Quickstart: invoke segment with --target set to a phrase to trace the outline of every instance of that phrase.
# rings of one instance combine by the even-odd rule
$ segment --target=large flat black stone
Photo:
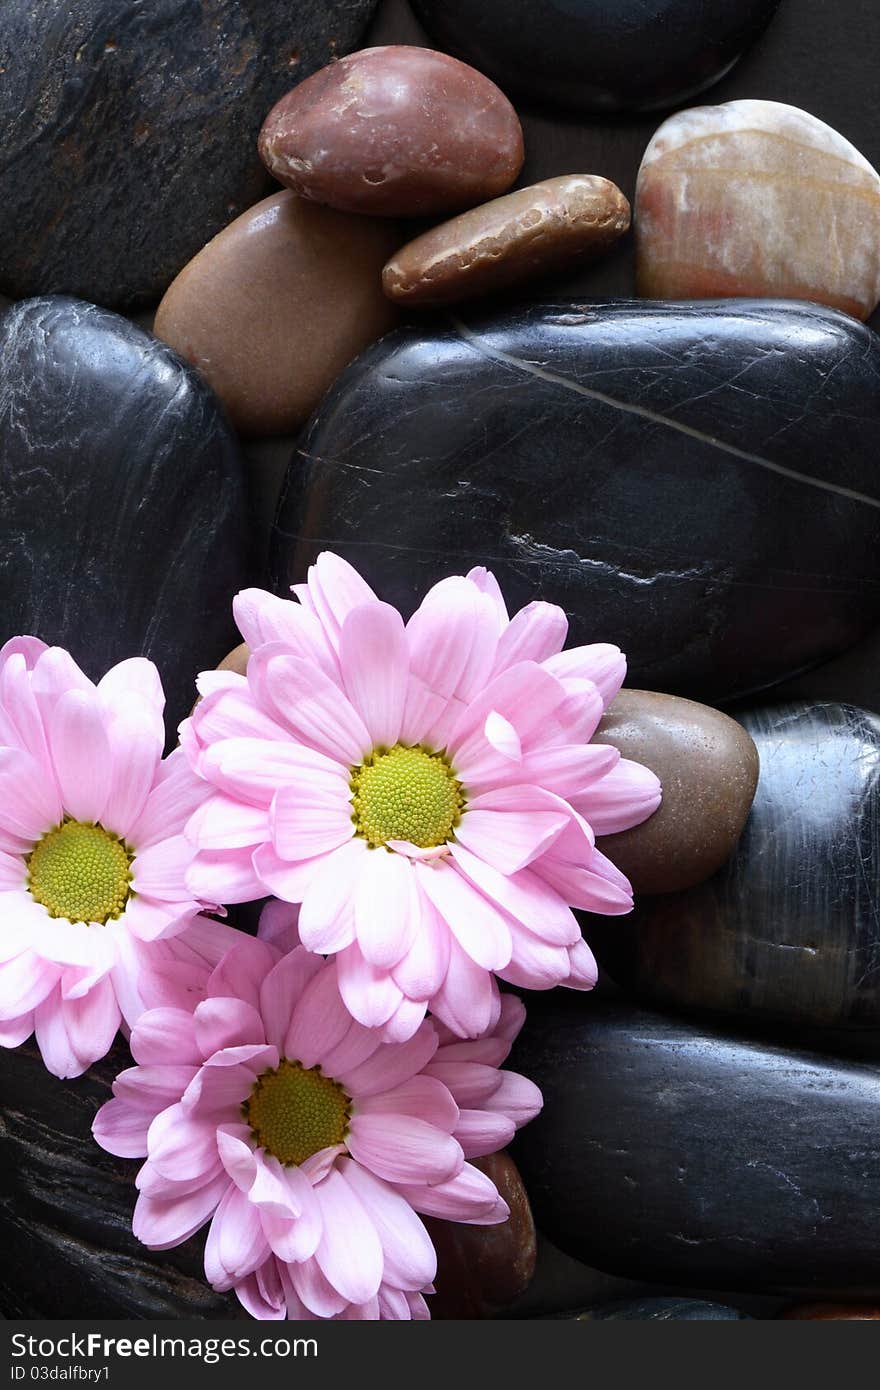
[[[542,1114],[518,1135],[514,1150],[540,1228],[566,1252],[610,1273],[692,1287],[767,1290],[795,1286],[877,1293],[880,1288],[880,1222],[875,1181],[880,1163],[880,1067],[739,1040],[646,1012],[559,993],[532,1005],[510,1063],[542,1086],[546,1103]]]
[[[836,311],[788,302],[727,300],[716,304],[578,303],[543,305],[392,334],[362,356],[338,381],[292,459],[278,514],[273,555],[274,584],[283,592],[322,548],[331,546],[357,565],[386,599],[410,611],[430,582],[480,562],[494,568],[513,607],[540,596],[562,604],[571,618],[571,641],[615,641],[628,653],[630,684],[721,701],[770,685],[849,646],[880,619],[880,495],[876,464],[880,406],[880,340],[868,329]]]
[[[377,0],[209,0],[157,0],[123,4],[116,0],[6,0],[0,10],[0,121],[4,134],[0,155],[0,289],[16,297],[59,290],[115,307],[144,304],[156,299],[179,270],[213,235],[266,192],[271,183],[256,154],[256,138],[268,109],[292,86],[358,42]]]
[[[117,315],[73,299],[49,297],[18,302],[0,318],[0,630],[5,636],[26,632],[66,647],[93,679],[126,656],[145,655],[156,661],[165,684],[169,733],[192,706],[195,673],[214,664],[237,640],[231,613],[231,598],[247,579],[247,511],[243,467],[238,445],[213,395],[168,347]]]

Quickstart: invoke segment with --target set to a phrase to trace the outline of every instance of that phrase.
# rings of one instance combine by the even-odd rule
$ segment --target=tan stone
[[[349,215],[305,201],[285,190],[255,205],[214,238],[179,274],[166,293],[157,311],[154,332],[198,369],[223,402],[233,424],[245,435],[282,434],[298,428],[308,417],[342,369],[368,345],[396,325],[398,315],[381,290],[380,269],[401,238],[393,222]]]
[[[594,741],[616,746],[624,757],[646,765],[660,778],[664,795],[659,808],[648,820],[629,830],[599,838],[597,845],[630,879],[636,893],[665,893],[683,890],[707,879],[729,858],[741,834],[754,799],[759,771],[758,752],[750,735],[741,725],[720,711],[686,699],[653,692],[624,689],[617,695],[599,726]]]
[[[639,292],[648,298],[691,299],[735,296],[796,298],[827,304],[865,320],[880,301],[880,176],[860,153],[838,133],[808,113],[775,102],[747,100],[683,111],[664,122],[648,146],[638,177],[635,208]]]
[[[245,676],[250,652],[247,643],[242,643],[231,651],[218,663],[216,670],[226,670]]]
[[[484,204],[434,228],[407,244],[388,262],[383,273],[383,286],[388,297],[410,305],[437,305],[464,300],[545,275],[606,251],[627,231],[631,221],[628,201],[614,183],[599,176],[574,174],[555,177]]]

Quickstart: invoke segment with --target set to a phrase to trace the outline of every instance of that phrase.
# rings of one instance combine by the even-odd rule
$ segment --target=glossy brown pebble
[[[630,203],[611,181],[595,175],[564,175],[521,189],[469,211],[421,235],[398,251],[383,270],[383,286],[389,298],[412,305],[437,305],[464,300],[537,277],[608,250],[630,227]]]
[[[259,139],[259,153],[273,177],[305,197],[345,211],[406,216],[440,214],[469,207],[508,190],[524,162],[522,129],[511,103],[489,79],[455,58],[426,49],[402,45],[364,49],[320,70],[281,99],[266,118]]]
[[[224,229],[182,270],[162,298],[153,331],[193,365],[221,399],[233,424],[245,435],[270,435],[291,432],[305,421],[338,374],[358,353],[397,324],[397,313],[381,291],[380,268],[400,240],[394,225],[385,220],[354,217],[308,202],[285,190],[259,202]]]
[[[432,1319],[475,1319],[489,1317],[509,1304],[528,1288],[534,1274],[536,1259],[536,1234],[529,1201],[516,1165],[505,1151],[470,1161],[490,1177],[510,1208],[510,1217],[506,1222],[492,1226],[472,1226],[429,1218],[424,1219],[438,1255],[438,1270],[435,1282],[436,1293],[428,1300]]]
[[[216,669],[228,671],[245,676],[250,652],[247,643],[242,643],[230,651],[218,664]]]
[[[792,1307],[781,1314],[781,1318],[787,1320],[880,1320],[880,1305],[837,1304],[815,1303]]]
[[[755,795],[759,769],[758,753],[751,737],[741,725],[720,711],[682,698],[638,690],[621,690],[598,728],[594,741],[616,745],[624,757],[643,763],[660,777],[663,789],[662,804],[649,820],[630,830],[600,838],[601,850],[629,877],[637,893],[668,893],[696,885],[712,875],[730,856],[742,832]]]

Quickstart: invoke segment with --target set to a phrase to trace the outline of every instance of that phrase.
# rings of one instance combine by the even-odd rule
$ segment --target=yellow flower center
[[[374,849],[391,840],[405,840],[421,848],[440,846],[447,840],[460,819],[465,803],[463,790],[446,755],[421,748],[398,744],[390,749],[375,749],[361,766],[352,769],[351,779],[353,819],[358,834]]]
[[[243,1106],[244,1116],[258,1144],[286,1165],[299,1165],[316,1152],[343,1142],[350,1115],[350,1098],[339,1084],[322,1073],[319,1067],[305,1068],[298,1062],[282,1058],[277,1069],[263,1072],[258,1078],[249,1097]]]
[[[74,922],[102,924],[121,915],[130,895],[132,855],[121,840],[98,824],[68,820],[43,836],[27,858],[29,892],[34,899],[45,907],[50,916]]]

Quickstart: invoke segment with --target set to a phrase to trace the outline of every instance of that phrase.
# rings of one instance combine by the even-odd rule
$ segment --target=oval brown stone
[[[383,270],[383,286],[389,298],[412,305],[437,305],[464,300],[567,267],[579,259],[595,256],[610,248],[630,227],[630,203],[611,181],[599,176],[574,174],[556,177],[514,192],[469,211],[424,233],[397,252]]]
[[[217,670],[226,670],[245,676],[250,652],[247,643],[241,643],[226,655],[217,665]]]
[[[469,66],[445,54],[405,45],[364,49],[320,70],[281,99],[267,117],[258,140],[261,157],[274,177],[303,196],[345,211],[407,216],[439,214],[468,207],[502,193],[514,182],[523,162],[523,133],[512,105],[494,83]]]
[[[649,820],[629,830],[600,838],[596,843],[630,879],[636,893],[665,893],[686,889],[711,876],[729,858],[744,826],[755,795],[760,764],[753,739],[735,720],[715,709],[678,697],[626,688],[620,692],[599,725],[594,741],[616,745],[624,757],[643,763],[659,776],[664,791],[661,805]]]
[[[285,190],[256,204],[210,241],[173,281],[159,306],[153,331],[191,363],[220,397],[234,425],[248,436],[290,433],[305,421],[338,374],[357,354],[397,324],[397,313],[381,291],[380,268],[400,240],[393,222],[352,216],[308,202]]]
[[[528,1198],[516,1165],[505,1151],[488,1157],[471,1160],[472,1164],[489,1176],[510,1208],[510,1217],[506,1222],[492,1226],[469,1225],[430,1218],[424,1220],[438,1255],[438,1269],[435,1281],[436,1294],[428,1299],[432,1319],[473,1319],[490,1317],[525,1291],[534,1276],[536,1257],[536,1232]]]

